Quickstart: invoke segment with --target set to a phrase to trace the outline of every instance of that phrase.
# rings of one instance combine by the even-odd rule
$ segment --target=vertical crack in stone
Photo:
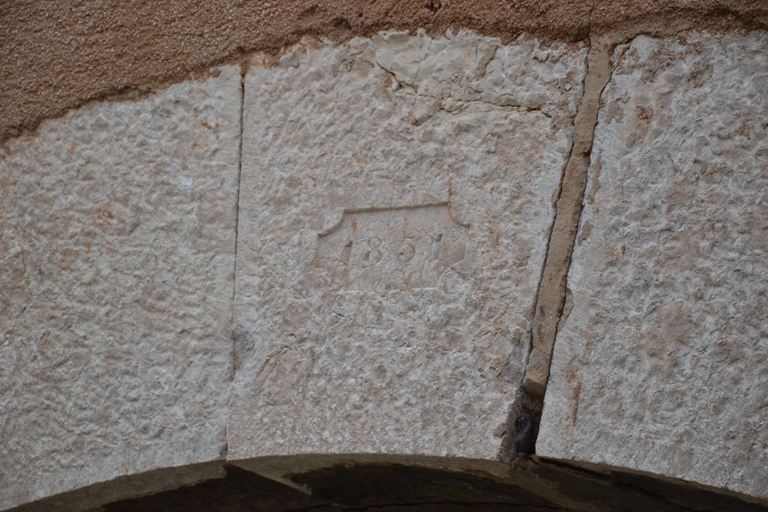
[[[234,340],[234,306],[236,291],[237,257],[239,238],[239,206],[243,155],[244,109],[245,74],[247,69],[245,64],[241,65],[240,96],[240,102],[239,123],[237,185],[235,205],[235,236],[234,257],[233,280],[232,305],[232,336],[233,340],[232,353],[233,369],[234,369],[234,358],[235,351]],[[234,380],[234,370],[230,379]]]
[[[505,431],[502,440],[500,450],[500,459],[510,464],[514,463],[521,455],[534,453],[543,404],[543,397],[535,397],[521,387],[517,391],[515,399],[508,409]],[[534,306],[529,319],[529,325],[533,326],[541,294],[543,281],[554,230],[554,220],[547,234],[547,241],[544,253],[544,259],[534,300]],[[558,217],[558,206],[563,193],[567,173],[564,170],[558,188],[558,193],[553,210],[553,219]],[[589,69],[589,53],[585,58],[585,67],[587,71],[581,83],[582,93],[577,110],[579,111],[586,92],[586,79]],[[529,350],[525,364],[527,370],[534,349],[532,332],[529,344]],[[572,144],[571,149],[563,169],[568,167],[576,144]],[[575,138],[577,117],[575,117],[572,126],[574,140]]]
[[[234,252],[233,283],[233,288],[231,304],[232,310],[232,314],[230,328],[230,333],[232,344],[230,359],[230,384],[234,382],[235,372],[236,337],[234,328],[235,324],[235,313],[234,309],[236,292],[237,277],[237,252],[239,240],[239,207],[242,167],[243,151],[244,111],[245,74],[247,71],[247,64],[241,64],[240,97],[239,126],[237,173],[237,186],[235,202],[235,229]],[[224,428],[224,445],[220,455],[221,459],[226,460],[228,453],[228,421]],[[227,415],[230,407],[231,395],[231,386],[228,392],[226,409]]]
[[[611,76],[611,52],[614,45],[607,39],[600,38],[596,40],[589,39],[589,48],[582,96],[574,123],[572,148],[565,167],[560,193],[555,206],[553,226],[550,231],[543,270],[535,303],[531,326],[531,351],[527,361],[523,385],[509,411],[505,434],[501,449],[501,458],[511,464],[521,455],[534,453],[555,339],[566,296],[567,278],[582,208],[582,199],[586,186],[592,146],[599,108],[600,96]]]
[[[557,327],[564,305],[567,277],[582,207],[582,198],[586,187],[590,156],[599,107],[600,96],[610,77],[610,45],[603,41],[591,42],[588,58],[588,66],[583,95],[576,118],[572,151],[566,167],[561,194],[557,202],[557,209],[532,326],[533,348],[528,362],[523,386],[526,392],[537,399],[543,400]]]

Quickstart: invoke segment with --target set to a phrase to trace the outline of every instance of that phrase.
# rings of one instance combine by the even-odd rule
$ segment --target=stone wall
[[[649,30],[616,28],[584,40],[553,40],[532,32],[508,39],[459,29],[442,33],[383,31],[338,42],[308,36],[278,53],[251,53],[240,64],[219,66],[169,85],[92,101],[3,144],[0,160],[0,510],[169,509],[169,503],[243,493],[268,510],[370,506],[397,499],[362,482],[369,477],[403,491],[400,506],[525,506],[532,510],[764,510],[768,502],[768,352],[763,325],[768,221],[762,187],[768,167],[768,31],[708,33],[682,18]],[[155,502],[115,502],[147,495]],[[338,482],[359,480],[354,492]]]

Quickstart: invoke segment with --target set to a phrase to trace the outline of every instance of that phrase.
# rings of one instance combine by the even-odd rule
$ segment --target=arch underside
[[[176,468],[166,468],[104,482],[17,507],[10,512],[63,512],[89,510],[105,512],[252,511],[294,512],[316,510],[335,512],[364,510],[497,512],[508,511],[638,511],[766,511],[767,507],[709,489],[655,476],[603,468],[598,472],[553,461],[526,459],[513,466],[481,460],[428,457],[353,454],[325,456],[309,455],[270,457],[228,462],[221,461]]]

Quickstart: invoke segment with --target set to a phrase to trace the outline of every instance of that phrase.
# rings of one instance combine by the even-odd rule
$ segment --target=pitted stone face
[[[768,499],[768,344],[765,337],[768,332],[768,174],[768,33],[754,32],[744,37],[689,34],[687,40],[640,37],[614,51],[612,77],[605,89],[595,136],[585,204],[568,278],[572,306],[557,337],[536,453],[574,463],[602,464],[683,479]]]
[[[452,218],[447,204],[372,210],[346,210],[341,221],[329,231],[319,233],[317,266],[330,275],[331,287],[366,292],[382,290],[437,288],[441,276],[454,265],[465,260],[469,226],[459,224]]]
[[[180,83],[136,101],[94,102],[42,125],[37,135],[16,139],[0,152],[0,510],[107,480],[164,468],[218,460],[226,449],[225,432],[230,375],[232,270],[234,266],[240,94],[240,70],[229,65],[208,78]],[[175,472],[181,482],[222,471],[215,466]],[[77,499],[77,509],[98,508],[97,492]],[[165,484],[151,481],[146,488],[159,491]],[[39,510],[65,510],[41,505]]]
[[[302,453],[398,453],[496,459],[509,406],[520,382],[529,346],[529,326],[554,211],[552,205],[570,146],[570,131],[584,71],[584,48],[562,45],[543,47],[530,40],[506,46],[491,38],[466,35],[435,39],[398,33],[331,46],[298,45],[273,68],[255,57],[245,78],[243,149],[235,306],[236,368],[228,431],[229,459]]]

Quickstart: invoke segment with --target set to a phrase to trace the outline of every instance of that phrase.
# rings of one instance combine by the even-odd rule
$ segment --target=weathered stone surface
[[[139,100],[92,103],[59,119],[44,123],[36,136],[11,142],[9,152],[0,154],[0,491],[1,509],[94,483],[157,468],[190,464],[218,459],[224,450],[227,395],[231,373],[231,303],[233,290],[240,96],[239,68],[224,67],[205,80],[183,82]]]
[[[439,455],[488,459],[497,457],[508,408],[521,381],[530,338],[530,322],[561,174],[570,148],[570,135],[585,69],[585,47],[564,45],[545,47],[529,39],[502,47],[495,39],[466,35],[432,39],[422,34],[389,33],[369,40],[357,38],[342,46],[301,44],[282,57],[276,68],[255,57],[245,79],[243,152],[235,307],[236,369],[228,434],[230,460],[302,453],[375,453]]]
[[[661,40],[639,37],[615,51],[613,76],[604,93],[595,140],[585,207],[568,280],[571,309],[557,338],[537,450],[539,455],[581,463],[603,464],[688,480],[768,499],[768,271],[768,171],[768,34],[715,37],[700,35]]]

